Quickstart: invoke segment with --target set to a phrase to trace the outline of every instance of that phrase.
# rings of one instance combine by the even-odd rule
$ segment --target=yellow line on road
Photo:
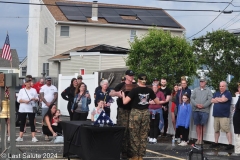
[[[160,153],[150,150],[147,149],[146,151],[152,153],[163,156],[170,158],[172,158],[178,160],[186,160],[178,157],[177,157],[165,154]],[[144,156],[144,158],[145,158],[145,157]]]

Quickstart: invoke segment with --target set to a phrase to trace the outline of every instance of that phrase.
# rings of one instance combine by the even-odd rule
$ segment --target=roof
[[[51,5],[46,5],[48,9],[55,19],[56,21],[75,22],[86,22],[90,23],[109,24],[137,25],[144,26],[155,26],[162,27],[177,28],[184,29],[184,27],[180,24],[177,21],[161,8],[150,7],[136,6],[124,5],[114,4],[98,3],[98,21],[91,21],[92,11],[92,6],[93,2],[81,2],[77,1],[57,0],[43,0],[43,4],[49,4]]]
[[[70,52],[98,52],[103,53],[120,54],[127,54],[129,51],[129,49],[115,46],[112,46],[104,44],[98,44],[94,45],[78,47],[74,48],[63,53],[55,56],[47,60],[52,61],[65,60],[69,60],[70,58]]]
[[[19,64],[20,64],[18,55],[16,49],[11,49],[12,61],[12,68],[17,68],[17,69],[19,68]],[[10,61],[6,60],[7,59],[2,59],[1,57],[2,53],[2,49],[0,49],[0,67],[7,68],[11,68],[11,64]]]

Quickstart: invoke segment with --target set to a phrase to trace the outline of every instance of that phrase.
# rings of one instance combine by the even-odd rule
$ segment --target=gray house
[[[12,63],[9,61],[5,59],[1,58],[2,56],[2,49],[0,49],[0,69],[0,73],[19,73],[19,63],[20,65],[19,58],[17,52],[17,50],[15,49],[11,49],[12,61]]]

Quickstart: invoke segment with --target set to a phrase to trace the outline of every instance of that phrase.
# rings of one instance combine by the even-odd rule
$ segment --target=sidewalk
[[[53,142],[49,141],[45,141],[43,136],[42,133],[36,133],[36,138],[40,141],[35,143],[31,141],[31,134],[29,126],[27,126],[27,131],[28,132],[24,133],[23,142],[16,142],[18,148],[22,150],[25,154],[39,155],[43,158],[36,157],[31,159],[59,159],[66,160],[67,158],[62,158],[63,152],[63,144],[54,144]],[[171,137],[169,136],[167,137],[159,137],[158,139],[158,143],[156,144],[148,144],[147,147],[147,152],[145,158],[144,156],[144,160],[158,160],[162,159],[167,160],[172,160],[176,159],[180,160],[187,159],[187,153],[191,150],[191,146],[189,145],[185,147],[179,146],[175,143],[175,146],[172,146]],[[210,160],[238,160],[240,159],[240,155],[233,154],[234,150],[231,150],[227,152],[224,149],[225,146],[223,145],[218,149],[210,149],[209,147],[210,143],[205,142],[204,147],[204,153],[206,157]],[[42,131],[41,130],[41,116],[37,116],[36,118],[37,122],[36,126],[38,130]],[[19,133],[19,127],[16,127],[16,135],[15,139],[18,137]],[[64,121],[68,121],[70,117],[66,117],[62,116],[61,119]],[[196,157],[192,159],[194,160],[200,159],[200,155],[198,158]],[[5,158],[0,158],[1,159],[7,159]],[[76,159],[78,158],[74,158],[72,159]],[[42,157],[45,156],[44,158]]]

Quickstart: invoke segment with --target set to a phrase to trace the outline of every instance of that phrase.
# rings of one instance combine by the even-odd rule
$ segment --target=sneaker
[[[205,143],[203,141],[199,141],[198,145],[199,143],[200,145]]]
[[[208,147],[212,148],[216,148],[220,145],[217,143],[213,143]]]
[[[153,144],[156,144],[157,143],[157,139],[155,138],[153,138],[152,141]]]
[[[181,139],[179,137],[177,140],[177,143],[181,143]]]
[[[228,144],[230,145],[226,145],[228,146],[224,149],[226,150],[230,150],[234,149],[234,146],[232,144]]]
[[[18,142],[23,141],[23,138],[19,137],[15,140]]]
[[[195,143],[195,144],[199,144],[200,141],[198,139]]]
[[[186,142],[184,140],[181,146],[187,146],[189,144]]]
[[[7,141],[10,142],[10,136],[8,136]]]
[[[149,143],[152,143],[153,139],[154,138],[150,138],[149,141]]]
[[[183,146],[187,146],[188,145],[187,142],[183,141],[179,144],[177,145]]]
[[[33,137],[32,140],[32,142],[38,142],[37,138],[35,137]]]

